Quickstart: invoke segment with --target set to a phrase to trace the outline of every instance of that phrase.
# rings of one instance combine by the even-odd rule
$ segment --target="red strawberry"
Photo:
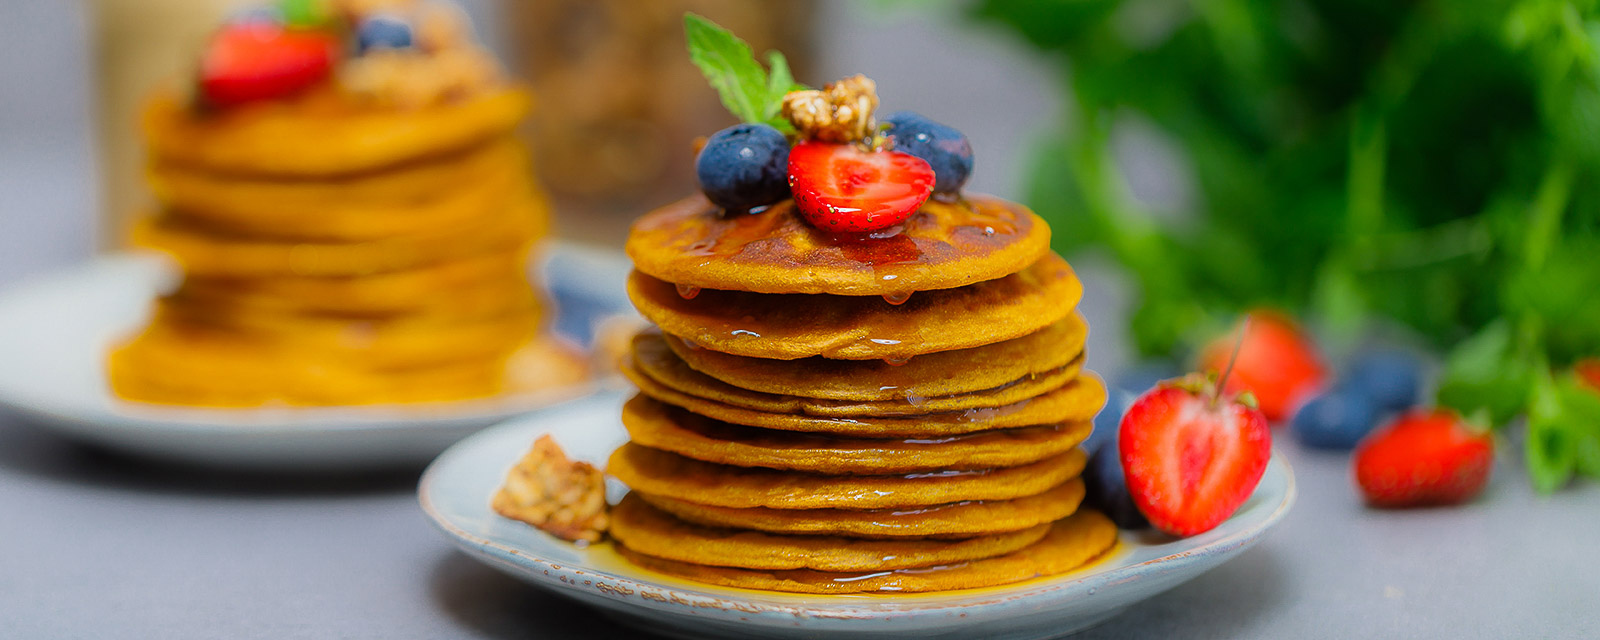
[[[1265,417],[1247,398],[1219,397],[1214,383],[1194,375],[1184,379],[1164,382],[1139,397],[1125,412],[1119,430],[1119,453],[1126,473],[1128,489],[1136,505],[1156,528],[1174,535],[1187,536],[1206,532],[1230,517],[1254,491],[1263,474],[1271,454],[1271,432]]]
[[[1452,410],[1415,410],[1402,415],[1388,425],[1368,436],[1357,447],[1353,461],[1356,480],[1368,504],[1379,507],[1401,507],[1461,503],[1477,495],[1486,486],[1492,468],[1493,440],[1486,431],[1469,428]]]
[[[313,31],[289,30],[277,24],[254,22],[228,24],[211,39],[202,61],[200,73],[200,91],[206,103],[221,108],[254,101],[277,98],[301,91],[329,75],[338,42],[329,34]]]
[[[1591,358],[1587,358],[1580,361],[1574,365],[1574,369],[1580,379],[1595,391],[1600,392],[1600,359]]]
[[[867,152],[852,144],[838,144],[809,141],[795,146],[789,153],[789,183],[798,209],[813,226],[831,232],[870,232],[898,224],[914,213],[929,196],[935,183],[935,173],[925,160],[906,153],[890,151]]]
[[[1269,420],[1278,421],[1288,417],[1300,402],[1323,385],[1327,376],[1327,370],[1313,344],[1290,319],[1276,312],[1258,310],[1249,313],[1246,334],[1225,390],[1231,393],[1250,391],[1255,395],[1262,412]],[[1200,369],[1220,372],[1225,370],[1238,338],[1237,332],[1212,341],[1202,352]]]

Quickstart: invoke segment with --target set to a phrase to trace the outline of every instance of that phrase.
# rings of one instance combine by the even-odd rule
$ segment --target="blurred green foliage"
[[[1485,0],[1430,2],[1351,0],[978,0],[970,10],[980,19],[1006,26],[1057,63],[1071,102],[1064,126],[1041,146],[1031,173],[1030,203],[1053,223],[1058,250],[1106,249],[1129,271],[1142,295],[1132,325],[1140,350],[1159,355],[1182,350],[1240,310],[1266,305],[1298,312],[1343,337],[1356,336],[1375,315],[1398,320],[1448,352],[1440,402],[1503,422],[1529,416],[1528,461],[1538,487],[1560,487],[1575,470],[1600,475],[1592,452],[1600,450],[1600,408],[1564,369],[1576,358],[1600,354],[1600,21],[1595,1]],[[1174,141],[1191,170],[1196,200],[1187,212],[1155,212],[1132,197],[1111,149],[1113,128],[1131,116],[1146,119]]]

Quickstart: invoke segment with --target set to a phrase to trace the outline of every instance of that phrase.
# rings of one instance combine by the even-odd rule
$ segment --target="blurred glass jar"
[[[511,23],[514,62],[535,87],[539,102],[529,131],[542,178],[556,199],[563,235],[619,244],[629,223],[643,212],[686,195],[694,187],[693,140],[736,122],[688,58],[682,34],[682,13],[693,10],[726,27],[749,42],[759,57],[773,48],[784,52],[798,77],[806,78],[814,0],[503,0],[503,9]]]
[[[152,205],[143,177],[144,152],[138,129],[138,115],[146,95],[161,83],[173,81],[178,74],[193,73],[194,57],[221,16],[240,0],[92,0],[97,94],[96,112],[102,197],[102,237],[110,247],[123,244],[129,222]]]

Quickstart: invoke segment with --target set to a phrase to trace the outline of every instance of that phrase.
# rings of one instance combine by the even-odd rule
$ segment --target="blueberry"
[[[1148,521],[1134,503],[1128,490],[1124,468],[1120,460],[1116,436],[1112,435],[1099,450],[1092,454],[1082,475],[1086,489],[1085,503],[1100,510],[1122,529],[1141,529],[1149,526]]]
[[[1397,411],[1412,407],[1417,401],[1421,380],[1421,363],[1414,355],[1400,351],[1374,351],[1359,356],[1351,366],[1345,377],[1346,384],[1362,389],[1383,410]]]
[[[407,21],[397,16],[382,14],[376,14],[365,18],[361,21],[356,34],[358,51],[363,53],[375,49],[405,49],[414,46],[414,36],[412,27]]]
[[[883,121],[889,125],[888,133],[894,137],[894,149],[916,156],[928,162],[935,172],[936,176],[934,191],[938,193],[956,193],[967,182],[973,167],[973,152],[969,141],[962,133],[951,127],[934,122],[914,112],[900,111],[889,115]]]
[[[1379,407],[1363,388],[1355,386],[1343,386],[1328,391],[1304,404],[1294,415],[1290,428],[1293,435],[1304,445],[1315,448],[1332,449],[1351,449],[1376,426],[1380,417]]]
[[[773,127],[762,124],[740,124],[718,131],[709,138],[697,157],[695,168],[702,190],[712,202],[727,210],[740,212],[777,202],[791,196],[787,182],[789,145],[785,136]]]

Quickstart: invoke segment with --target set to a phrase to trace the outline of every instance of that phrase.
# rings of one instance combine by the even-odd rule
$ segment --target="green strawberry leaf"
[[[1569,429],[1575,437],[1575,467],[1577,472],[1600,479],[1600,393],[1589,387],[1574,374],[1569,373],[1558,381],[1559,389]]]
[[[770,76],[756,59],[750,46],[730,31],[694,13],[684,13],[685,35],[691,60],[701,71],[709,83],[718,93],[725,108],[743,122],[769,124],[787,133],[794,130],[780,115],[782,99],[789,91],[806,88],[794,82],[786,60],[779,52],[769,52],[768,59],[772,69]]]
[[[1512,330],[1508,323],[1502,321],[1491,324],[1479,333],[1458,345],[1446,359],[1437,397],[1439,403],[1467,416],[1485,409],[1496,426],[1502,426],[1524,410],[1532,382],[1533,368],[1516,346]]]

